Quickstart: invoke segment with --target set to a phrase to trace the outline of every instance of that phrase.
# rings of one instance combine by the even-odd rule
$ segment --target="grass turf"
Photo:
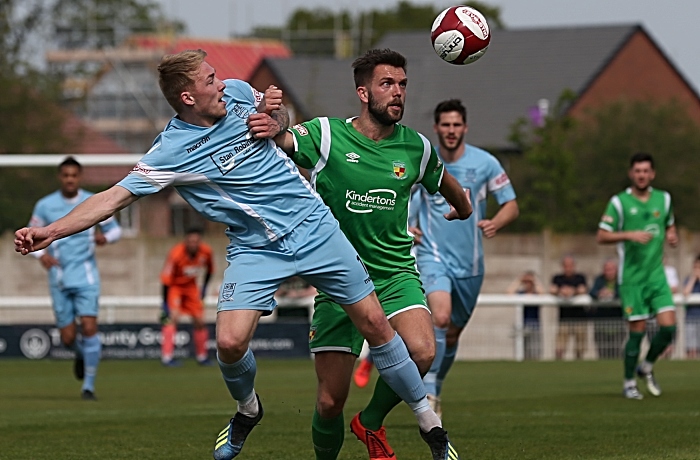
[[[621,395],[621,363],[614,361],[592,362],[478,362],[456,363],[443,390],[444,423],[463,459],[618,459],[700,459],[700,363],[663,361],[657,365],[657,377],[665,392],[659,399],[648,396],[642,401],[625,400]],[[180,368],[164,368],[156,361],[104,361],[98,374],[97,403],[79,399],[80,385],[72,378],[72,362],[0,360],[0,459],[189,459],[210,458],[216,434],[223,428],[235,410],[216,367],[200,368],[190,361]],[[315,392],[313,365],[309,360],[283,361],[259,360],[256,386],[265,407],[265,418],[251,434],[239,459],[314,459],[309,433]],[[400,460],[430,459],[429,451],[418,435],[416,421],[403,403],[387,419],[388,438]],[[345,411],[346,423],[369,400],[371,389],[353,388]],[[348,430],[340,459],[367,459],[365,448]]]

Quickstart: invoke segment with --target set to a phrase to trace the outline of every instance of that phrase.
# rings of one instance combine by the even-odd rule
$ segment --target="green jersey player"
[[[625,349],[623,395],[630,399],[643,399],[642,394],[638,390],[634,376],[635,372],[645,381],[650,395],[659,396],[661,392],[652,372],[653,363],[673,340],[676,328],[675,310],[672,295],[666,279],[663,264],[663,253],[665,241],[674,247],[678,242],[669,192],[654,189],[649,185],[655,176],[654,163],[651,154],[637,153],[631,157],[629,176],[633,186],[612,197],[599,224],[597,239],[600,244],[617,244],[620,261],[618,273],[619,293],[624,314],[629,323],[629,337]],[[653,338],[646,359],[638,366],[640,345],[645,333],[646,320],[655,316],[660,329]]]
[[[435,353],[435,342],[430,315],[411,251],[413,236],[408,230],[408,209],[412,185],[420,183],[431,193],[441,192],[453,206],[446,219],[467,219],[472,210],[469,198],[457,181],[445,171],[429,141],[419,133],[398,123],[403,113],[406,90],[405,57],[390,50],[371,50],[353,63],[357,93],[362,103],[361,116],[345,120],[318,118],[294,127],[275,141],[300,166],[309,170],[311,183],[338,220],[341,228],[358,252],[372,279],[380,301],[391,324],[404,339],[412,358],[423,375],[428,371]],[[348,395],[354,362],[361,349],[363,340],[344,311],[321,291],[316,299],[310,339],[319,385],[312,430],[316,458],[320,460],[336,459],[342,445],[344,428],[342,410]],[[351,430],[367,446],[371,459],[394,459],[394,452],[386,441],[383,419],[401,400],[381,378],[368,407],[352,419]],[[423,399],[419,404],[409,404],[417,417],[422,436],[429,445],[434,459],[459,458],[448,440],[440,420]]]

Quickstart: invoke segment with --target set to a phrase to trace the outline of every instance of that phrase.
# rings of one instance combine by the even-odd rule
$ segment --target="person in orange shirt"
[[[208,330],[204,321],[203,300],[205,296],[207,287],[214,269],[211,247],[202,241],[202,230],[193,228],[188,230],[184,241],[174,246],[170,251],[161,274],[161,281],[163,285],[163,301],[161,359],[163,364],[167,366],[179,366],[179,362],[173,359],[176,331],[178,319],[182,315],[187,315],[191,317],[193,322],[193,340],[197,362],[201,365],[210,365],[206,345],[209,337]],[[197,284],[197,279],[204,274],[201,290]]]

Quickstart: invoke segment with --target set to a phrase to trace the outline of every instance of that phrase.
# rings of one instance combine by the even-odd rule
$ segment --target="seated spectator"
[[[685,324],[687,357],[690,359],[697,359],[700,355],[700,304],[688,304],[686,307],[686,317]],[[683,294],[686,296],[694,294],[700,293],[700,255],[698,255],[694,261],[692,273],[686,280],[684,284]]]
[[[575,354],[577,359],[581,359],[585,350],[587,339],[587,326],[582,319],[587,317],[587,311],[582,307],[560,307],[560,324],[556,339],[556,359],[562,359],[570,336],[574,336],[575,344]],[[550,289],[551,294],[559,297],[566,302],[576,295],[587,294],[586,276],[576,271],[576,264],[573,256],[567,255],[562,260],[562,273],[558,274],[553,277]]]
[[[525,304],[523,307],[523,326],[525,359],[540,359],[541,347],[541,343],[539,331],[539,305]],[[507,289],[505,293],[512,294],[529,294],[540,295],[545,293],[544,288],[533,271],[526,271],[522,275],[515,279]]]
[[[594,318],[594,337],[599,359],[616,359],[621,358],[622,349],[626,334],[626,325],[622,317],[622,308],[617,302],[619,298],[618,282],[617,278],[618,262],[613,259],[607,259],[603,265],[602,273],[596,277],[589,293],[593,301],[593,305],[590,311],[590,316]],[[605,305],[613,302],[615,306]]]
[[[602,273],[595,278],[593,285],[589,293],[592,299],[602,302],[610,302],[619,298],[618,290],[617,271],[617,263],[614,259],[609,259],[604,262]]]

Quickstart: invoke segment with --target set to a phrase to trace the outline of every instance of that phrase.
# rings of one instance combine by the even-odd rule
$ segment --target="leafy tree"
[[[511,162],[511,176],[519,196],[521,215],[513,228],[522,231],[538,231],[546,227],[561,232],[593,232],[610,197],[628,186],[627,171],[631,154],[640,151],[652,153],[656,159],[657,176],[654,185],[672,193],[678,223],[692,229],[700,229],[700,217],[694,211],[700,192],[700,185],[696,172],[700,167],[700,131],[679,102],[660,103],[648,101],[615,101],[594,110],[590,110],[575,119],[564,110],[573,99],[570,93],[562,95],[553,116],[548,118],[542,127],[529,128],[522,120],[515,125],[513,139],[523,150],[522,157]]]
[[[46,39],[54,46],[74,47],[78,46],[93,47],[114,46],[127,33],[160,30],[167,26],[181,31],[182,26],[166,21],[154,2],[145,0],[57,0],[51,3],[44,0],[0,0],[0,85],[5,91],[0,103],[0,154],[31,153],[70,153],[72,144],[81,133],[72,131],[69,135],[63,127],[67,114],[61,107],[60,76],[41,68],[35,56],[46,48],[42,41]],[[26,225],[33,205],[37,198],[56,188],[55,168],[0,168],[0,232]]]
[[[55,42],[61,48],[67,49],[78,48],[100,49],[117,46],[130,35],[137,33],[172,32],[179,33],[184,31],[184,23],[167,20],[159,4],[152,0],[57,0],[51,9],[51,21],[54,27]]]
[[[329,9],[310,10],[302,8],[294,11],[283,28],[260,27],[254,29],[253,35],[257,37],[274,38],[288,42],[293,52],[300,55],[330,55],[337,54],[339,42],[345,44],[341,53],[348,56],[355,55],[375,45],[387,32],[405,30],[429,30],[434,19],[444,8],[430,4],[418,5],[402,0],[393,7],[383,11],[375,9],[361,13],[355,18],[346,10],[335,13]],[[500,17],[500,8],[491,6],[479,1],[465,2],[482,12],[491,26],[495,28],[503,28],[504,24]]]

